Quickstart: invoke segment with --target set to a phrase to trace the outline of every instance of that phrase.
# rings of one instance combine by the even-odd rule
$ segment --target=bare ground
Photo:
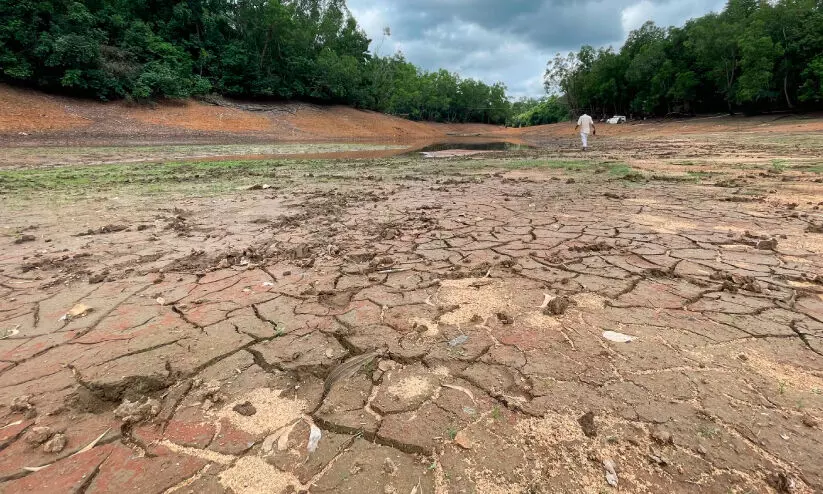
[[[0,267],[0,492],[354,492],[358,493],[707,492],[821,492],[823,488],[823,188],[819,136],[788,132],[685,132],[648,142],[629,127],[601,137],[590,154],[575,152],[572,139],[544,129],[537,151],[428,160],[404,156],[367,159],[200,162],[96,166],[93,152],[64,150],[71,167],[38,162],[0,172],[3,245]],[[617,489],[607,483],[609,467],[617,477]]]

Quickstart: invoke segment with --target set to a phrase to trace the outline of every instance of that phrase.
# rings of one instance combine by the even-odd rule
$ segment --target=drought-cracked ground
[[[4,233],[0,266],[0,492],[464,493],[637,492],[823,492],[823,193],[818,148],[792,156],[754,139],[737,149],[718,147],[702,162],[688,143],[656,144],[657,158],[638,142],[621,142],[623,157],[535,152],[479,159],[221,163],[14,170],[0,176]]]

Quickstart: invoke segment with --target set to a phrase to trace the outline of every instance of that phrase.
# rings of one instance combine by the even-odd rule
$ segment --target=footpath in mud
[[[439,176],[418,172],[416,161],[323,174],[279,167],[270,184],[208,195],[133,196],[115,190],[54,205],[43,199],[6,199],[0,268],[0,492],[464,493],[589,492],[819,492],[823,487],[823,245],[823,187],[814,173],[742,173],[699,181],[675,180],[636,171],[619,176],[582,162],[577,168],[496,167],[460,171],[461,160],[450,159]]]

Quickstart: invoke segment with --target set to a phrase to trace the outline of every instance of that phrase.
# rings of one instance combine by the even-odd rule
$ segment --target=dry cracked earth
[[[703,182],[621,179],[608,173],[568,172],[561,169],[490,170],[387,177],[355,173],[326,178],[295,173],[275,185],[202,197],[100,197],[52,206],[6,209],[4,221],[19,233],[4,238],[0,268],[0,492],[388,493],[823,492],[823,217],[819,209],[823,188],[814,174],[741,175]],[[773,192],[762,197],[733,194],[748,184]]]

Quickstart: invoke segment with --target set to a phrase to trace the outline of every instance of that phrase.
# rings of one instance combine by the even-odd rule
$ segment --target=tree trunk
[[[794,109],[794,106],[791,101],[788,91],[788,74],[784,74],[784,82],[783,87],[786,100],[789,109]]]

